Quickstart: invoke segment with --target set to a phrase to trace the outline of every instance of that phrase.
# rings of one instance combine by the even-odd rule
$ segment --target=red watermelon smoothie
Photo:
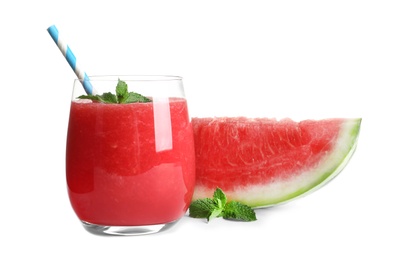
[[[193,131],[189,117],[186,99],[181,97],[157,99],[147,103],[109,104],[88,100],[73,100],[71,104],[67,138],[66,168],[68,192],[71,204],[76,214],[87,230],[93,233],[99,233],[122,235],[131,234],[154,233],[164,229],[178,221],[186,213],[192,198],[195,181],[195,161]]]

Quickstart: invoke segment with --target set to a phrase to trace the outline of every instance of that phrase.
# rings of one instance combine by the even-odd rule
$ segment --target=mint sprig
[[[256,221],[256,214],[252,208],[244,204],[237,201],[227,201],[227,198],[225,194],[220,188],[216,188],[213,195],[213,198],[209,198],[199,199],[194,201],[190,204],[189,211],[189,216],[195,218],[206,218],[208,222],[213,219],[219,217],[223,217],[224,219],[244,221]]]
[[[114,94],[110,92],[103,93],[102,95],[84,95],[77,97],[80,99],[89,99],[93,101],[97,101],[99,102],[106,103],[123,104],[141,102],[139,103],[151,102],[152,100],[140,94],[133,92],[129,92],[128,90],[128,86],[126,82],[119,79],[116,88],[116,94]]]

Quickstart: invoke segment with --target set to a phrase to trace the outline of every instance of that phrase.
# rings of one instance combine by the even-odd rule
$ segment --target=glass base
[[[151,234],[157,233],[168,229],[175,225],[177,221],[172,222],[164,224],[149,225],[137,226],[108,226],[98,225],[90,223],[83,221],[81,221],[85,229],[89,232],[96,235],[109,236],[107,235],[114,236],[135,236]]]

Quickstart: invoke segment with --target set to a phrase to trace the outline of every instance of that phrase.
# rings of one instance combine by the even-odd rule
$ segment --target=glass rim
[[[143,74],[110,74],[106,75],[94,75],[88,76],[88,80],[91,81],[116,81],[120,79],[124,81],[181,81],[182,77],[181,76],[171,75],[167,75],[159,74],[161,75]],[[77,78],[73,80],[81,82],[82,80],[78,78]]]

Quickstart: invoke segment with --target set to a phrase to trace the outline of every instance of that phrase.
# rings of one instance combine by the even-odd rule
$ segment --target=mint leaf
[[[142,103],[151,102],[152,100],[140,94],[132,92],[129,92],[126,98],[125,98],[123,103],[134,103],[138,102]]]
[[[226,204],[223,213],[223,218],[227,219],[231,219],[243,221],[255,221],[256,219],[256,215],[253,209],[250,207],[239,202],[235,201],[231,201]]]
[[[82,95],[76,98],[81,99],[89,99],[93,101],[99,101],[101,102],[99,95],[94,95],[96,96],[90,95]]]
[[[223,191],[219,188],[216,188],[213,195],[213,199],[216,203],[218,207],[223,209],[226,204],[227,200],[227,198]]]
[[[106,103],[123,104],[141,102],[139,103],[151,102],[152,100],[140,94],[133,92],[128,92],[128,85],[123,81],[119,79],[118,78],[118,82],[116,86],[116,94],[112,94],[111,92],[104,93],[101,95],[84,95],[77,97],[80,99],[89,99],[93,101],[97,101],[99,102]]]
[[[213,219],[221,216],[223,211],[223,209],[222,208],[218,208],[216,207],[210,214],[207,218],[207,221],[209,221]]]
[[[190,204],[189,211],[189,216],[195,218],[206,218],[208,222],[213,219],[219,217],[223,217],[224,219],[244,221],[256,221],[256,215],[253,209],[246,205],[236,201],[232,201],[228,202],[225,194],[220,188],[216,188],[213,195],[213,198],[209,198],[199,199],[194,201]]]
[[[106,103],[117,103],[117,97],[113,94],[109,92],[105,93],[102,94],[104,95],[98,96],[100,101]]]
[[[213,200],[208,198],[204,198],[206,199],[200,199],[195,201],[191,203],[189,209],[189,213],[190,217],[197,218],[207,218],[209,221],[209,218],[214,210],[215,210],[216,206]]]
[[[119,103],[124,103],[124,102],[128,95],[128,88],[127,84],[119,79],[118,78],[118,83],[116,87],[116,94],[118,102]]]
[[[113,94],[109,92],[105,93],[101,94],[103,95],[84,95],[77,97],[80,99],[89,99],[95,101],[97,101],[103,103],[117,103],[117,97]]]

